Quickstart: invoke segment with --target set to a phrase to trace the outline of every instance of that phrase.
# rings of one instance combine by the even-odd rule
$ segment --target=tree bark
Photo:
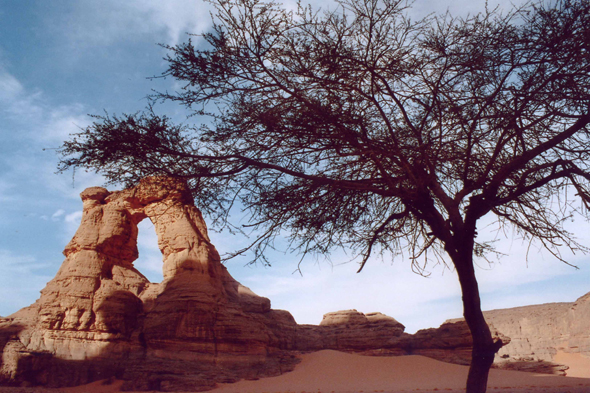
[[[487,388],[487,383],[489,371],[493,363],[495,354],[502,345],[501,341],[495,343],[493,339],[488,325],[484,318],[481,308],[480,298],[478,285],[475,274],[473,260],[473,247],[469,247],[469,242],[465,242],[451,257],[456,268],[462,292],[462,298],[464,310],[464,317],[469,327],[473,341],[472,358],[466,385],[466,393],[485,393]]]

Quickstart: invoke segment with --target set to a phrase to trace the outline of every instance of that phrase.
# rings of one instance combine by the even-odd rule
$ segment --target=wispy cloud
[[[35,257],[28,255],[16,255],[10,250],[4,249],[0,249],[0,261],[3,273],[0,277],[0,311],[5,315],[17,311],[18,309],[31,303],[38,297],[38,291],[52,278],[42,273],[51,264],[38,261]],[[15,282],[21,284],[15,286]]]
[[[97,46],[106,46],[125,41],[129,42],[146,36],[151,36],[159,42],[174,45],[185,39],[187,33],[195,34],[205,31],[211,24],[209,14],[209,3],[191,0],[131,0],[122,2],[114,0],[104,0],[100,2],[72,2],[70,7],[54,17],[60,20],[60,24],[54,24],[54,29],[59,29],[72,46],[91,50]]]
[[[1,260],[4,273],[14,273],[30,275],[35,275],[41,268],[45,268],[51,266],[50,264],[38,261],[35,257],[28,255],[15,255],[11,250],[5,249],[0,249],[0,262]]]
[[[4,70],[0,67],[0,102],[5,103],[9,102],[13,99],[21,94],[24,90],[22,85],[15,77]]]
[[[0,67],[0,86],[4,85],[10,87],[5,90],[0,89],[0,102],[2,106],[0,113],[3,119],[3,137],[6,150],[3,159],[7,169],[0,173],[0,197],[4,199],[14,197],[10,192],[18,192],[14,185],[25,180],[43,183],[43,187],[58,192],[65,192],[75,199],[80,192],[78,187],[72,194],[67,191],[72,189],[72,179],[65,176],[55,176],[57,158],[54,148],[58,147],[70,134],[79,132],[80,128],[90,124],[90,120],[86,114],[84,106],[78,103],[67,105],[52,106],[46,101],[41,91],[27,91],[19,80]],[[102,183],[102,178],[93,174],[82,172],[75,180],[84,184],[94,185]],[[37,176],[31,177],[34,172]]]
[[[79,225],[81,221],[81,219],[83,212],[81,211],[77,211],[66,215],[65,218],[65,222],[70,223],[72,223],[76,225]]]
[[[65,210],[61,209],[58,210],[52,214],[51,219],[54,221],[58,221],[62,215],[63,216],[65,214]]]

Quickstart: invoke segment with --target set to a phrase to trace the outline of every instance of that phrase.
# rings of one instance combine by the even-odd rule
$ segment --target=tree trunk
[[[485,393],[487,388],[487,383],[489,371],[493,362],[495,354],[501,346],[501,342],[494,343],[489,327],[486,322],[482,313],[478,285],[475,274],[473,260],[473,247],[469,247],[469,242],[465,242],[452,256],[453,262],[456,268],[462,292],[462,298],[464,310],[464,317],[469,327],[473,341],[472,358],[467,381],[466,389],[466,393]]]

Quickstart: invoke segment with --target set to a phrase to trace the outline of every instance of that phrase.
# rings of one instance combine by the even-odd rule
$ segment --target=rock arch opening
[[[139,258],[134,263],[134,267],[148,279],[152,283],[160,283],[163,279],[163,257],[158,245],[158,238],[154,225],[149,218],[145,218],[137,225],[138,229],[137,245]]]

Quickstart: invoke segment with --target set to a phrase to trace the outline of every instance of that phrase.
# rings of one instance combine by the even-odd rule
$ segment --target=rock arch
[[[144,219],[150,219],[154,225],[158,239],[158,245],[163,255],[163,274],[165,281],[184,271],[189,271],[198,276],[218,278],[221,274],[219,267],[219,255],[211,243],[207,233],[207,228],[199,210],[194,206],[190,194],[182,182],[170,178],[152,177],[143,180],[134,188],[116,192],[110,192],[103,188],[93,187],[86,190],[81,194],[84,210],[81,224],[73,239],[66,247],[64,253],[67,257],[83,250],[92,250],[108,259],[112,258],[112,263],[129,268],[137,257],[137,224]]]
[[[56,275],[41,292],[39,300],[0,322],[0,326],[19,326],[18,332],[4,346],[0,372],[0,380],[16,383],[26,381],[53,386],[71,386],[114,375],[125,377],[132,388],[144,390],[198,388],[215,383],[213,375],[225,379],[268,373],[277,374],[288,365],[279,363],[283,349],[293,346],[295,321],[288,312],[271,310],[269,300],[254,293],[234,280],[221,263],[218,252],[209,240],[206,225],[199,210],[195,207],[187,187],[183,182],[167,177],[144,178],[136,187],[112,192],[100,187],[92,187],[82,191],[83,215],[79,229],[64,250],[65,259]],[[138,222],[148,218],[154,225],[163,257],[163,282],[152,283],[132,265],[138,256],[137,244]],[[174,376],[176,366],[189,370],[188,376],[178,379]],[[160,371],[150,380],[146,380],[146,368]],[[237,364],[244,368],[240,371],[226,371]],[[210,375],[203,380],[199,375]]]
[[[199,286],[199,292],[219,297],[228,296],[223,283],[227,272],[220,262],[219,254],[209,240],[206,225],[199,210],[195,207],[185,184],[172,178],[152,177],[142,180],[135,188],[112,192],[100,187],[92,187],[82,191],[83,214],[80,226],[73,238],[64,249],[65,260],[56,276],[43,291],[39,302],[42,326],[48,328],[85,330],[91,328],[106,328],[102,323],[98,311],[106,296],[116,291],[128,292],[145,302],[159,295],[171,280],[180,278]],[[163,257],[163,283],[153,285],[132,265],[138,256],[137,243],[138,223],[144,219],[150,219],[154,225]]]
[[[460,362],[467,361],[472,346],[465,323],[445,323],[438,329],[428,329],[411,336],[403,333],[404,327],[394,319],[378,313],[364,314],[351,310],[327,314],[321,326],[297,325],[288,311],[272,310],[268,299],[257,295],[234,280],[221,263],[219,255],[209,239],[206,226],[184,183],[167,177],[150,177],[142,180],[136,187],[112,192],[100,187],[91,187],[82,192],[83,216],[79,229],[64,250],[65,260],[56,275],[42,291],[39,301],[6,318],[0,318],[0,383],[17,385],[23,382],[51,386],[72,386],[114,376],[124,379],[126,390],[192,391],[211,388],[217,383],[279,374],[293,368],[296,361],[293,351],[332,349],[378,354],[421,354]],[[163,259],[163,282],[151,283],[133,265],[138,256],[137,244],[138,222],[149,218],[154,225]],[[590,303],[586,297],[572,312],[585,314]],[[577,329],[584,332],[584,318]],[[581,343],[587,342],[587,336],[580,336]]]

